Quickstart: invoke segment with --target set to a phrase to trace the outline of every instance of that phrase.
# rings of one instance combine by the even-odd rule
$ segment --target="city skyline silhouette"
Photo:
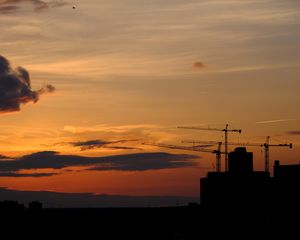
[[[0,207],[2,236],[38,239],[43,238],[90,239],[96,236],[105,239],[181,239],[292,239],[299,235],[300,169],[300,99],[299,95],[300,55],[300,1],[260,0],[87,0],[83,1],[65,0],[0,0]]]
[[[279,161],[275,161],[273,168],[274,173],[272,178],[269,172],[253,170],[253,153],[247,151],[245,147],[237,147],[234,151],[229,153],[229,167],[227,172],[208,172],[207,178],[200,178],[201,187],[200,204],[196,202],[175,206],[168,206],[162,207],[137,205],[142,202],[133,198],[122,198],[124,206],[112,206],[119,199],[114,199],[109,196],[99,196],[93,203],[109,204],[100,206],[86,205],[83,208],[76,204],[80,197],[88,198],[92,196],[69,195],[44,193],[40,194],[32,193],[27,197],[33,197],[45,200],[46,207],[42,201],[30,201],[26,205],[12,200],[0,201],[0,211],[2,215],[1,224],[4,228],[1,234],[13,237],[31,236],[34,240],[47,233],[50,238],[63,237],[80,237],[89,238],[97,236],[112,239],[123,237],[129,237],[133,239],[214,239],[218,237],[238,239],[246,236],[252,238],[258,235],[264,239],[283,237],[287,239],[293,239],[298,233],[298,222],[297,217],[300,211],[299,206],[300,194],[299,190],[300,182],[300,165],[281,165]],[[49,207],[49,199],[53,200],[59,198],[74,205],[62,206]],[[11,196],[21,194],[16,191],[11,192]],[[133,205],[126,205],[126,201],[133,203]],[[4,191],[0,190],[0,197]],[[17,228],[22,231],[13,231]],[[24,191],[23,195],[29,194]]]

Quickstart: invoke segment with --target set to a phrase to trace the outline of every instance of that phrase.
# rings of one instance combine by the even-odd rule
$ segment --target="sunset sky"
[[[224,140],[222,132],[183,130],[176,126],[195,126],[224,128],[227,122],[232,129],[242,129],[242,134],[233,133],[228,136],[232,142],[264,142],[267,135],[273,144],[293,142],[294,148],[270,148],[270,160],[280,159],[283,164],[300,162],[300,91],[300,2],[296,0],[92,0],[77,1],[0,0],[0,94],[0,187],[21,190],[45,190],[63,192],[86,192],[125,195],[162,195],[199,196],[199,179],[214,168],[215,156],[211,154],[161,148],[141,144],[147,142],[182,145],[181,140]],[[254,154],[256,170],[263,170],[263,148],[249,148]],[[21,86],[12,93],[12,86],[6,83],[7,79],[13,79]],[[31,86],[26,80],[26,71],[30,74]]]

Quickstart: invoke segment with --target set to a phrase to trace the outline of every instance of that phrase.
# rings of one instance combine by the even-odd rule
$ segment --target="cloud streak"
[[[51,93],[55,91],[54,86],[50,85],[46,85],[45,87],[38,90],[32,90],[31,86],[31,82],[29,73],[26,69],[22,67],[18,67],[14,69],[11,66],[9,61],[4,57],[0,55],[0,113],[3,113],[20,111],[21,105],[26,104],[31,102],[36,103],[39,99],[40,95],[47,93]]]
[[[83,151],[98,148],[102,148],[121,149],[128,150],[132,149],[136,149],[138,148],[134,148],[125,146],[112,146],[112,144],[123,143],[129,142],[132,141],[138,141],[136,140],[118,140],[114,141],[98,140],[90,140],[86,141],[70,142],[71,145],[76,147],[80,147],[80,150]]]
[[[292,121],[296,121],[299,119],[278,119],[274,120],[270,120],[255,122],[258,124],[267,124],[272,123],[287,122]]]
[[[1,2],[0,4],[0,15],[1,13],[6,14],[8,14],[16,12],[18,9],[19,11],[19,7],[17,6],[1,6]]]
[[[64,155],[54,151],[46,151],[42,152],[39,152],[9,160],[0,160],[0,170],[1,168],[0,176],[13,177],[43,177],[56,175],[59,172],[49,173],[24,173],[18,172],[24,170],[40,170],[51,169],[58,170],[70,167],[79,167],[77,166],[85,167],[89,170],[96,171],[108,171],[112,170],[125,171],[142,171],[151,170],[168,169],[197,166],[193,160],[199,157],[195,155],[179,154],[173,154],[162,152],[141,153],[118,155],[95,157],[90,157],[75,155]]]
[[[57,173],[25,173],[9,172],[0,172],[0,177],[29,177],[35,178],[44,177],[49,177],[59,174]]]
[[[293,131],[288,131],[287,134],[290,135],[300,135],[300,131],[299,130],[295,130]]]
[[[0,13],[14,13],[21,9],[20,5],[19,7],[18,5],[23,2],[30,2],[33,6],[34,11],[39,11],[44,10],[50,8],[60,7],[65,5],[67,4],[69,4],[62,0],[58,1],[50,1],[48,2],[40,0],[0,0]]]

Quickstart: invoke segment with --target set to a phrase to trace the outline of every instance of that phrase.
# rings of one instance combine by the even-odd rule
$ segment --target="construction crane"
[[[148,143],[141,143],[144,145],[148,145],[162,147],[173,149],[178,149],[190,151],[194,151],[203,152],[212,153],[216,155],[216,172],[221,172],[221,154],[225,154],[225,152],[221,152],[221,148],[222,142],[219,142],[218,144],[218,148],[215,150],[207,149],[204,147],[208,147],[213,145],[211,144],[207,145],[203,145],[191,146],[192,147],[173,145],[168,144]]]
[[[270,137],[271,136],[267,136],[264,144],[263,145],[263,146],[265,150],[265,171],[268,172],[269,172],[269,147],[287,147],[292,148],[292,143],[278,144],[271,144],[269,143]]]
[[[241,143],[227,142],[228,145],[243,146],[254,146],[263,147],[264,149],[265,168],[266,173],[267,172],[270,172],[269,165],[269,148],[272,147],[287,147],[292,148],[292,143],[271,144],[270,143],[270,136],[267,136],[265,142],[263,143]],[[209,144],[220,144],[219,142],[215,141],[182,141],[183,143],[204,144],[202,143]]]
[[[225,171],[228,171],[228,132],[236,132],[241,133],[241,129],[228,129],[229,124],[226,124],[225,128],[221,129],[217,128],[209,128],[197,127],[181,126],[177,127],[179,128],[186,129],[201,130],[216,131],[220,131],[224,132],[224,148],[225,160]]]
[[[191,141],[185,140],[180,142],[185,143],[191,143],[193,144],[192,148],[199,146],[194,144],[207,144],[206,147],[210,147],[216,145],[218,146],[216,151],[216,172],[221,172],[221,148],[223,143],[222,142],[214,141]],[[199,145],[201,146],[205,146],[206,145]],[[208,150],[210,149],[206,149],[204,150]],[[222,153],[225,154],[225,152]],[[215,150],[210,150],[213,151]]]

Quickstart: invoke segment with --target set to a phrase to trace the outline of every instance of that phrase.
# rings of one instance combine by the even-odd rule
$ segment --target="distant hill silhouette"
[[[37,201],[42,202],[45,208],[92,208],[115,207],[153,207],[176,206],[180,206],[187,205],[191,202],[196,202],[200,199],[196,198],[179,196],[133,196],[111,195],[97,195],[90,193],[63,193],[44,191],[22,191],[12,190],[4,188],[0,188],[0,201],[10,200],[17,201],[26,205],[33,201]]]

